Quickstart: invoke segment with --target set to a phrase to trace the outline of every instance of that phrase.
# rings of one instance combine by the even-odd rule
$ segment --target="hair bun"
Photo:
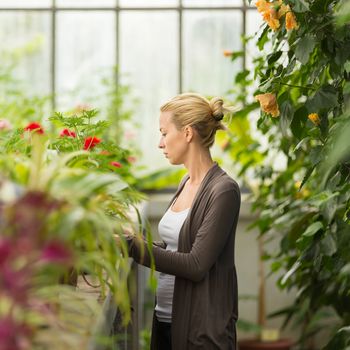
[[[217,121],[221,121],[222,120],[224,116],[224,112],[223,107],[224,101],[219,97],[215,97],[211,99],[209,103],[212,113],[213,118]]]

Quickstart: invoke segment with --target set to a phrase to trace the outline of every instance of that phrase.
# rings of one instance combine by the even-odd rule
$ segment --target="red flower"
[[[113,167],[121,168],[122,166],[122,164],[116,161],[112,161],[111,163],[110,161],[110,165],[115,166]]]
[[[28,124],[24,129],[24,131],[30,131],[35,132],[39,134],[43,134],[44,132],[43,128],[42,127],[39,123],[35,122],[32,122]]]
[[[95,146],[101,142],[101,139],[98,138],[94,136],[95,137],[90,137],[92,136],[85,138],[84,143],[84,150],[88,150],[95,147]]]
[[[66,128],[62,130],[61,129],[60,136],[61,137],[71,137],[75,138],[76,137],[76,133],[75,132],[70,130]]]
[[[48,242],[44,248],[42,253],[41,255],[41,259],[47,262],[62,264],[68,264],[71,262],[72,258],[72,254],[70,250],[67,245],[66,245],[62,242],[56,240],[54,241]]]

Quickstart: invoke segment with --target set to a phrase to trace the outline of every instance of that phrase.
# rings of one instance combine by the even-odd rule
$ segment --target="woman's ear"
[[[184,127],[184,132],[186,140],[188,143],[191,142],[194,136],[194,131],[193,127],[188,125]]]

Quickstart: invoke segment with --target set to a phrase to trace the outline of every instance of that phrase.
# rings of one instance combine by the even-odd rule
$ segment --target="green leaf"
[[[236,83],[242,83],[250,73],[250,71],[248,70],[244,70],[240,72],[236,75],[235,80]]]
[[[317,146],[313,148],[312,148],[310,152],[310,159],[313,166],[317,165],[323,158],[323,152],[322,154],[323,148],[322,146]]]
[[[309,35],[304,36],[306,37],[301,38],[297,44],[295,52],[295,55],[300,62],[304,64],[308,62],[310,54],[312,53],[315,47],[316,42],[314,38]]]
[[[268,62],[269,67],[270,65],[275,63],[281,56],[282,55],[282,51],[280,50],[275,52],[274,52],[271,54],[267,56]]]
[[[287,136],[288,134],[289,127],[291,123],[294,111],[292,104],[288,100],[284,102],[283,102],[281,106],[280,107],[281,112],[280,123],[281,128],[283,136]]]
[[[294,5],[292,6],[292,10],[295,12],[304,12],[309,11],[309,4],[304,0],[295,0],[293,1]]]
[[[230,57],[231,57],[231,61],[233,61],[240,57],[244,56],[244,52],[242,51],[235,51],[237,52],[233,52]]]
[[[257,45],[260,51],[262,51],[266,42],[268,41],[268,36],[269,28],[267,24],[266,24],[264,29],[259,38],[258,37]]]
[[[319,90],[318,90],[310,101],[308,101],[307,106],[309,110],[311,113],[317,111],[321,109],[328,109],[333,107],[337,105],[338,102],[337,91],[333,86],[329,85],[325,85]]]
[[[298,139],[302,138],[305,133],[304,126],[307,119],[308,112],[306,107],[302,106],[295,111],[291,124],[291,130],[294,136],[298,138]]]
[[[319,230],[323,229],[323,223],[319,221],[317,221],[315,222],[309,226],[306,230],[301,236],[310,237],[316,234]]]
[[[333,236],[329,233],[325,235],[321,242],[322,251],[324,255],[331,256],[337,252],[337,245],[335,240]]]
[[[288,270],[286,274],[283,277],[280,282],[281,286],[284,286],[288,280],[297,270],[301,264],[301,263],[298,259],[293,265],[290,270]]]

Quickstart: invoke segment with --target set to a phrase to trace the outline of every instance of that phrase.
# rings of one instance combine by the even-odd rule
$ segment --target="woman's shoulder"
[[[235,180],[223,170],[224,169],[219,168],[220,170],[211,185],[211,189],[215,192],[219,192],[234,191],[240,194],[240,188],[236,180]]]

